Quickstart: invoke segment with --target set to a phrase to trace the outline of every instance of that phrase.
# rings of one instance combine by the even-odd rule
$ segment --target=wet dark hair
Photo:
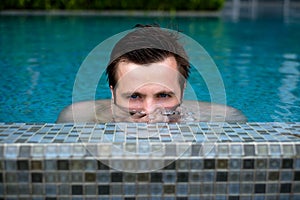
[[[162,61],[168,57],[173,56],[177,63],[178,70],[181,74],[179,81],[182,89],[186,80],[189,76],[190,66],[186,53],[184,49],[178,42],[179,39],[178,34],[174,34],[173,32],[165,30],[161,28],[156,25],[142,25],[138,24],[133,31],[129,33],[117,42],[113,49],[111,53],[110,60],[109,64],[106,70],[106,73],[108,77],[108,81],[110,86],[115,87],[117,83],[117,79],[116,75],[118,63],[122,61],[131,62],[137,64],[141,64],[145,65]]]

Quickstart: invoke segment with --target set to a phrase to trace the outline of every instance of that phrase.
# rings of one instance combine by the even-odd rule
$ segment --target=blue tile
[[[193,183],[195,184],[190,184],[189,187],[189,194],[194,195],[199,195],[203,192],[201,191],[202,185],[198,183]]]
[[[134,184],[127,184],[123,186],[125,188],[123,188],[125,196],[126,195],[135,195],[136,193],[136,185]]]
[[[115,183],[111,185],[110,186],[110,191],[112,195],[113,193],[113,196],[121,195],[125,194],[124,193],[122,184]]]
[[[28,184],[18,184],[19,189],[17,190],[19,190],[19,194],[22,195],[29,195],[31,193],[30,190],[30,185]]]
[[[46,195],[56,195],[57,193],[57,189],[55,184],[45,184],[45,189]]]
[[[229,183],[228,188],[229,194],[239,194],[240,192],[240,185],[237,183]]]
[[[5,170],[8,171],[13,171],[17,170],[17,162],[13,160],[6,160],[5,163]]]
[[[170,171],[172,172],[164,172],[163,175],[163,179],[162,179],[164,183],[176,183],[177,178],[176,173],[175,171]]]
[[[29,183],[30,181],[29,177],[29,173],[27,172],[18,172],[17,174],[18,178],[18,182],[21,183]]]
[[[189,193],[188,189],[188,185],[186,184],[182,184],[178,183],[176,186],[176,194],[180,196],[187,196]]]
[[[221,196],[227,196],[228,192],[227,191],[227,184],[221,183],[219,183],[215,185],[215,193],[218,194],[224,194]]]
[[[18,156],[19,152],[19,148],[18,146],[10,145],[8,146],[6,146],[5,149],[4,157],[8,159],[16,159]]]
[[[241,169],[242,167],[242,161],[239,159],[230,159],[229,161],[229,165],[230,169]]]
[[[206,194],[215,195],[213,187],[213,182],[209,182],[211,183],[206,183],[202,184],[202,194]]]

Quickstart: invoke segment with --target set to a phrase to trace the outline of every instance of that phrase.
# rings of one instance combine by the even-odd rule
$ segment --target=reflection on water
[[[28,59],[29,66],[27,67],[27,71],[28,71],[30,75],[30,79],[31,83],[27,91],[28,96],[33,94],[33,90],[37,87],[39,78],[40,76],[40,72],[35,69],[36,68],[38,67],[38,60],[35,58],[32,58]]]
[[[267,1],[251,0],[227,0],[225,4],[224,14],[227,15],[231,16],[232,19],[236,21],[241,17],[245,17],[253,19],[255,19],[262,15],[276,14],[277,17],[282,16],[286,22],[289,22],[290,17],[295,15],[299,15],[299,1],[295,0],[271,0]]]
[[[278,88],[278,95],[280,99],[280,103],[276,105],[276,108],[275,113],[278,115],[272,115],[272,119],[275,121],[291,121],[292,119],[293,113],[294,113],[300,110],[298,106],[297,108],[295,105],[299,105],[299,97],[297,97],[297,93],[296,94],[294,93],[299,91],[298,83],[299,84],[300,73],[299,68],[300,64],[297,60],[297,55],[295,54],[284,54],[283,57],[285,59],[279,69],[279,71],[282,75],[282,79],[280,81],[281,84]]]

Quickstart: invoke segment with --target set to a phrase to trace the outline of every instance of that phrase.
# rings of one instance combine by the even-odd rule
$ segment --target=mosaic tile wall
[[[111,123],[105,124],[14,124],[0,123],[0,199],[128,199],[166,199],[183,200],[187,199],[246,200],[252,199],[257,200],[300,200],[300,123],[258,123],[238,124],[216,123],[166,124],[115,124]]]

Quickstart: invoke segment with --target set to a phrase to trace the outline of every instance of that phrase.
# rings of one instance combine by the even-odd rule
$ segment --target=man
[[[185,51],[178,41],[178,35],[160,28],[151,26],[143,26],[139,25],[136,29],[125,36],[116,44],[112,51],[109,65],[106,70],[107,75],[112,97],[111,101],[104,100],[92,101],[88,101],[75,103],[64,109],[59,116],[57,122],[145,122],[149,123],[160,122],[206,121],[237,121],[242,122],[247,120],[238,110],[227,106],[194,101],[183,101],[183,95],[187,80],[189,76],[190,65]]]

